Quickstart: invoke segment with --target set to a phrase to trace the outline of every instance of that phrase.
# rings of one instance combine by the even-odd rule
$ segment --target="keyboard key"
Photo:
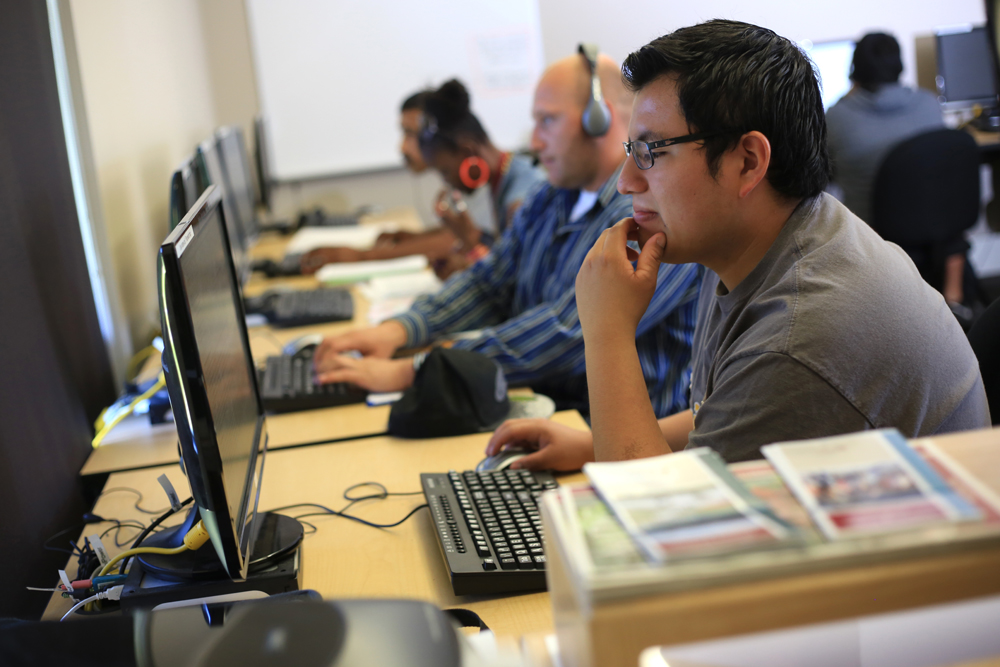
[[[483,558],[482,564],[483,570],[488,571],[496,570],[497,568],[496,564],[493,558]]]
[[[546,562],[546,557],[543,555],[534,555],[533,559],[538,569],[543,569]]]
[[[520,569],[534,569],[535,563],[532,557],[527,555],[517,557],[517,562]]]
[[[507,570],[518,569],[518,561],[513,558],[500,558],[500,565],[502,569]]]

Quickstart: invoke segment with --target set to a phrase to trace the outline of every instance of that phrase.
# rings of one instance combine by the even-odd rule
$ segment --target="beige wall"
[[[157,248],[168,231],[169,177],[175,166],[216,126],[198,2],[194,0],[147,1],[119,0],[71,0],[71,5],[83,88],[97,174],[111,254],[133,340],[137,345],[148,341],[149,334],[158,328],[155,264]]]
[[[176,165],[219,125],[240,124],[252,143],[252,121],[258,110],[251,52],[243,0],[70,0],[89,128],[113,267],[118,281],[133,344],[142,346],[159,327],[155,268],[157,247],[168,232],[169,178]],[[321,204],[334,211],[346,211],[368,203],[379,206],[416,205],[427,217],[438,182],[433,176],[414,178],[402,170],[340,178],[282,187],[277,191],[278,212],[285,217],[303,207]]]

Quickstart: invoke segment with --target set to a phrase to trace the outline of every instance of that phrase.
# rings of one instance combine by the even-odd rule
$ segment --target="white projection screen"
[[[498,147],[512,150],[527,145],[531,129],[530,107],[534,86],[542,70],[543,57],[537,0],[245,0],[261,109],[265,123],[273,179],[283,182],[400,167],[398,113],[402,100],[411,93],[455,76],[469,88],[473,109]]]

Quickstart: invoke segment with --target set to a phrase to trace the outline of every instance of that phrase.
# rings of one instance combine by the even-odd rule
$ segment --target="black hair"
[[[728,20],[712,20],[659,37],[628,56],[622,66],[623,78],[632,92],[637,92],[656,79],[666,76],[675,78],[680,107],[691,132],[733,131],[703,140],[709,172],[716,177],[722,154],[738,145],[741,133],[756,130],[765,135],[771,146],[771,159],[766,178],[776,191],[787,198],[800,199],[818,195],[829,182],[831,169],[827,146],[827,129],[820,90],[812,63],[794,43],[765,28]]]
[[[399,111],[403,112],[411,110],[423,110],[424,104],[424,100],[431,91],[429,90],[421,90],[411,95],[404,100]]]
[[[872,93],[884,84],[897,82],[903,68],[900,53],[900,48],[896,39],[890,35],[883,33],[871,33],[864,36],[856,45],[852,60],[851,79],[860,86]]]
[[[459,142],[471,140],[476,143],[488,143],[489,138],[479,121],[470,109],[470,97],[464,85],[455,78],[442,84],[440,88],[428,92],[423,100],[424,126],[419,138],[420,148],[427,156],[443,148],[452,151],[458,150]]]

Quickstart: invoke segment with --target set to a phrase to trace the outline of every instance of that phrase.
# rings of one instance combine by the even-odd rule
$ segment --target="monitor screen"
[[[248,155],[242,131],[239,127],[222,127],[217,133],[217,144],[223,168],[226,186],[231,195],[232,202],[236,208],[232,213],[237,218],[236,222],[242,227],[244,239],[249,243],[258,234],[255,206],[255,198]]]
[[[199,173],[198,174],[199,186],[203,191],[210,185],[218,186],[227,212],[236,211],[237,207],[233,198],[226,185],[225,173],[215,138],[202,142],[197,149]],[[226,215],[226,224],[237,272],[240,279],[240,284],[244,283],[251,273],[247,256],[247,244],[244,231],[238,223],[235,215]]]
[[[164,370],[186,471],[204,519],[206,509],[216,525],[209,531],[226,568],[233,577],[245,571],[250,524],[253,520],[257,493],[254,471],[259,444],[264,436],[264,416],[259,399],[241,299],[224,225],[225,211],[218,188],[210,187],[162,244],[160,254],[160,304],[165,343]]]
[[[804,42],[803,48],[815,64],[819,77],[824,109],[828,109],[849,91],[852,85],[850,78],[855,42],[850,39],[816,43]]]
[[[271,209],[271,181],[269,155],[267,145],[265,123],[264,118],[257,116],[254,122],[255,155],[258,189],[261,205],[267,209]]]
[[[990,49],[989,38],[986,28],[968,26],[946,31],[939,31],[936,35],[938,73],[936,79],[940,102],[952,108],[982,104],[992,106],[996,103],[997,91],[993,68],[993,56]]]
[[[193,206],[203,191],[200,189],[194,166],[194,157],[189,155],[177,168],[172,175],[170,195],[170,229],[173,229]]]

